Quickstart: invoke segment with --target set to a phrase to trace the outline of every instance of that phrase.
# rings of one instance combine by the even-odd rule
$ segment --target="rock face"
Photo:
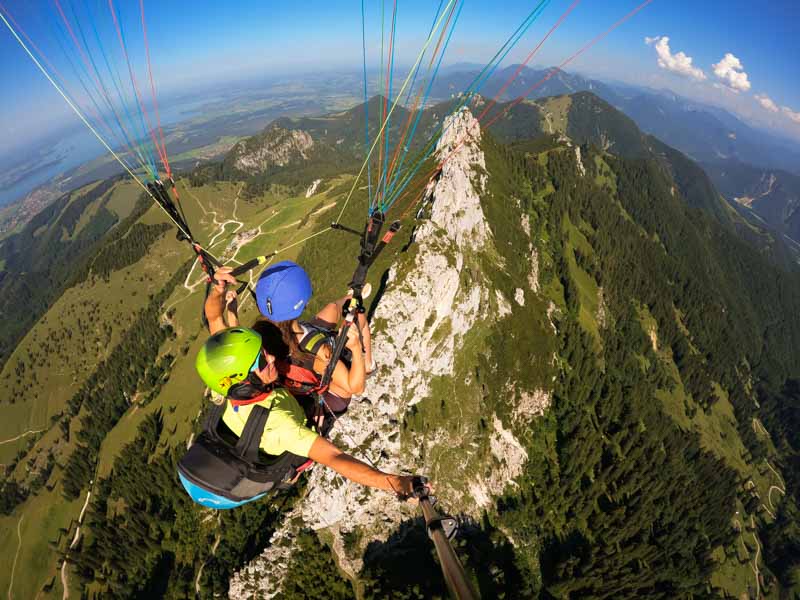
[[[430,217],[419,226],[414,249],[390,270],[387,289],[373,318],[373,353],[380,371],[369,380],[363,399],[352,402],[349,413],[337,423],[332,434],[334,443],[387,472],[432,473],[436,466],[430,462],[431,448],[467,443],[442,427],[411,447],[402,444],[400,424],[410,408],[431,395],[434,380],[455,377],[457,360],[467,334],[476,327],[510,313],[510,303],[498,290],[490,290],[479,277],[470,277],[468,271],[476,272],[477,256],[494,244],[480,201],[487,181],[478,123],[467,109],[447,119],[445,133],[436,147],[439,158],[449,158],[435,184],[429,187]],[[244,580],[264,582],[257,597],[272,597],[280,593],[281,565],[286,563],[282,541],[290,539],[299,522],[314,529],[326,529],[333,537],[333,547],[339,566],[353,578],[361,571],[364,546],[347,552],[341,535],[358,529],[364,545],[371,541],[385,541],[401,522],[416,515],[414,509],[392,499],[389,495],[345,481],[331,470],[317,467],[311,473],[307,497],[286,520],[286,527],[275,534],[275,543],[231,580],[231,598],[249,597]],[[447,492],[447,482],[436,488],[441,495],[453,498],[448,507],[475,515],[519,475],[528,456],[523,446],[496,415],[488,415],[487,447],[492,464],[486,477],[471,471],[452,475],[454,480],[460,478],[461,488]],[[543,412],[550,403],[547,394],[526,399],[528,419]]]
[[[314,147],[314,142],[310,134],[302,130],[290,130],[277,126],[272,126],[261,135],[237,143],[232,150],[230,156],[234,168],[239,171],[251,175],[263,172],[272,167],[282,167],[294,162],[308,159],[308,152]]]

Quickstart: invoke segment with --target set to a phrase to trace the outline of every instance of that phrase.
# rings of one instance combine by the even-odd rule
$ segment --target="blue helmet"
[[[261,275],[256,285],[256,296],[259,312],[270,320],[278,322],[299,318],[312,295],[312,287],[310,279],[302,267],[291,261],[282,261],[266,269]]]

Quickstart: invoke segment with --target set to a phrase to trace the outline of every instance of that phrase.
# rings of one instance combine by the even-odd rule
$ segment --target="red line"
[[[389,132],[384,127],[387,117],[389,97],[389,82],[390,78],[393,52],[393,45],[395,32],[397,0],[394,0],[393,7],[392,27],[390,37],[390,42],[387,54],[387,59],[385,85],[385,90],[386,94],[382,111],[381,129],[384,129],[384,133],[381,137],[382,139],[379,150],[379,168],[383,169],[383,136],[388,136]],[[380,193],[380,183],[385,177],[387,173],[383,173],[383,177],[378,178],[378,188],[376,195]]]
[[[417,110],[424,89],[427,83],[427,78],[420,87],[406,121],[403,132],[395,150],[386,178],[388,183],[391,179],[393,173],[402,147],[410,128],[411,123],[413,119],[415,111]],[[440,34],[436,47],[431,57],[428,69],[429,72],[437,55],[445,36],[448,27],[456,8],[456,4],[454,4],[451,10],[446,23]]]
[[[509,104],[496,116],[483,126],[485,130],[526,98],[529,94],[548,80],[557,72],[604,38],[639,12],[654,0],[645,0],[645,1],[612,25],[605,31],[594,38],[558,66],[550,70],[548,74],[528,89],[525,93]],[[402,214],[401,218],[407,215],[410,209],[419,202],[428,184],[442,169],[444,165],[460,148],[467,140],[471,133],[467,132],[448,155],[423,179],[424,183],[419,195],[407,208]]]
[[[597,36],[564,61],[557,67],[552,68],[546,76],[532,86],[522,95],[507,106],[505,110],[500,113],[484,126],[488,127],[512,108],[524,100],[529,94],[542,85],[565,66],[580,56],[590,48],[606,37],[613,31],[634,16],[654,0],[646,0],[644,2],[615,23],[605,31]]]
[[[519,66],[515,72],[503,86],[478,117],[478,121],[481,121],[483,118],[496,103],[511,84],[518,76],[523,69],[536,54],[554,31],[559,28],[569,15],[577,6],[581,0],[575,0],[561,16],[558,20],[532,51],[528,55],[524,61]]]
[[[117,113],[107,91],[99,78],[99,75],[92,65],[85,53],[75,34],[73,29],[62,8],[59,0],[54,0],[54,3],[66,27],[73,42],[76,47],[85,66],[88,74],[94,78],[96,88],[98,93],[102,95],[111,109],[116,119],[119,123],[127,139],[132,140],[134,139],[126,129],[122,120]],[[130,144],[124,143],[131,155],[137,156]],[[110,125],[106,125],[106,129],[110,129]],[[98,119],[105,124],[104,119]],[[119,137],[115,135],[119,141]]]
[[[162,162],[164,162],[164,158],[161,154],[160,148],[154,134],[154,130],[151,124],[139,90],[138,86],[123,39],[120,26],[117,19],[113,3],[113,0],[108,0],[109,7],[116,30],[119,41],[125,57],[129,73],[135,93],[139,108],[147,124],[148,132],[152,140]]]
[[[140,0],[140,4],[141,18],[148,71],[153,102],[161,145],[161,150],[160,154],[164,163],[167,175],[171,180],[172,176],[170,165],[168,161],[163,132],[160,119],[154,81],[152,74],[150,54],[146,25],[143,0]]]

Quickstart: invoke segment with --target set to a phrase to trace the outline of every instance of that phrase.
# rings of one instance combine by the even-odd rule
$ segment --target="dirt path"
[[[207,246],[209,249],[236,234],[244,227],[244,223],[238,220],[237,215],[240,197],[244,184],[240,184],[233,202],[232,218],[220,222],[216,211],[205,208],[198,197],[187,188],[187,192],[197,203],[203,212],[205,217],[211,216],[214,226],[219,228],[213,236]],[[237,244],[229,258],[224,260],[225,264],[241,264],[236,258],[243,247],[250,244],[260,236],[299,225],[303,221],[299,220],[270,231],[264,231],[263,227],[285,209],[277,209],[269,215],[252,231],[252,235],[246,236]],[[183,283],[183,287],[187,290],[188,294],[176,300],[165,308],[162,319],[166,321],[166,314],[169,310],[190,297],[196,292],[198,287],[206,283],[205,275],[194,281],[195,271],[199,261],[195,260]],[[316,217],[336,206],[338,201],[334,201],[312,212],[310,216]],[[226,226],[234,223],[237,227],[227,236]],[[250,285],[252,285],[254,272],[249,272]],[[298,231],[289,239],[290,244],[297,237]],[[271,260],[262,266],[262,271],[270,264]],[[242,301],[240,308],[247,302],[249,296]]]
[[[11,571],[10,576],[9,586],[7,596],[9,600],[13,599],[12,593],[15,570],[18,558],[21,548],[22,544],[21,527],[24,516],[19,519],[17,528],[18,542],[18,547],[14,559]]]
[[[46,429],[41,429],[37,430],[30,430],[23,433],[12,438],[6,440],[0,441],[0,445],[2,445],[16,441],[21,438],[44,431]]]
[[[785,490],[777,486],[773,485],[769,487],[768,494],[768,501],[772,510],[776,510],[775,509],[774,505],[771,499],[771,494],[773,490],[777,490],[783,495],[785,495]]]
[[[777,477],[781,487],[784,489],[780,490],[785,494],[785,484],[781,475],[771,466],[769,462],[765,459],[765,463],[772,473]]]
[[[758,562],[761,550],[758,538],[755,532],[755,523],[754,518],[751,514],[751,525],[753,528],[752,534],[757,548],[755,557],[753,561],[753,569],[755,574],[756,584],[756,593],[755,600],[760,600],[760,575],[758,567]]]
[[[754,529],[752,534],[757,547],[755,558],[751,565],[752,570],[754,571],[756,583],[756,593],[755,600],[760,600],[760,583],[759,579],[760,573],[757,565],[760,554],[760,546],[755,531],[755,525],[754,518],[751,514],[751,523]],[[740,536],[740,540],[743,549],[748,558],[750,557],[750,552],[744,540],[743,526],[738,519],[734,518],[733,521],[739,532]]]
[[[202,575],[203,571],[207,561],[205,560],[198,571],[195,581],[195,590],[198,597],[200,596],[200,582]],[[211,555],[214,556],[219,545],[221,541],[221,534],[218,532],[216,536],[215,541],[211,549]],[[217,520],[217,525],[219,528],[219,517]]]
[[[93,481],[91,481],[89,490],[88,490],[84,504],[79,515],[75,534],[69,547],[70,551],[76,547],[80,539],[81,526],[88,506],[91,495],[91,488]],[[67,567],[69,562],[65,559],[62,565],[60,574],[63,590],[62,600],[66,600],[69,598],[68,577]]]

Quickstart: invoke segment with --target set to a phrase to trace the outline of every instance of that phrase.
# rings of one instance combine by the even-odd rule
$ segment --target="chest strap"
[[[235,452],[240,456],[249,462],[254,463],[258,461],[258,454],[261,440],[266,423],[275,401],[273,400],[268,408],[261,406],[254,406],[246,422],[235,448]]]

